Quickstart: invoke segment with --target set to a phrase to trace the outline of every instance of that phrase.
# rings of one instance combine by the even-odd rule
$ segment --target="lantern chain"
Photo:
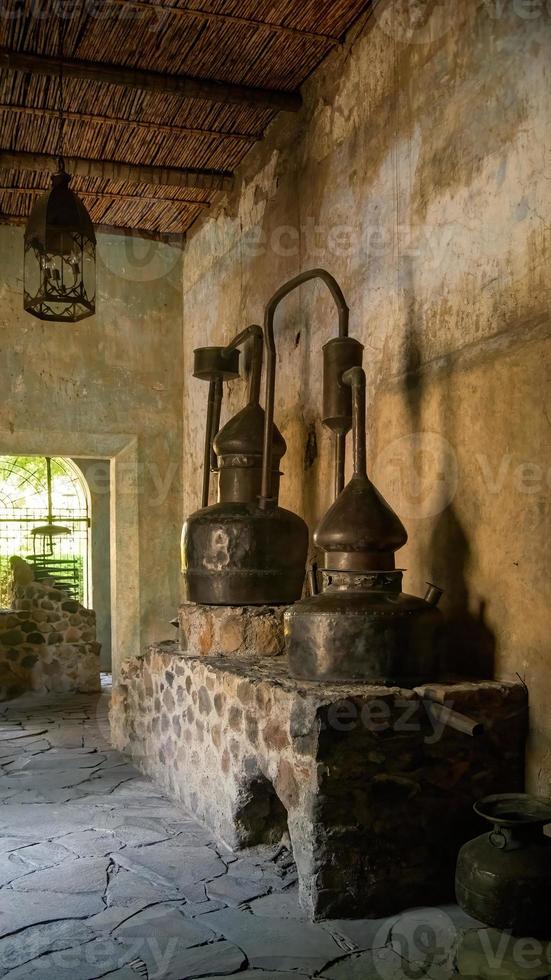
[[[58,8],[58,48],[59,70],[58,99],[58,121],[59,125],[58,134],[58,144],[57,153],[59,170],[63,172],[65,168],[64,159],[64,118],[63,87],[63,63],[65,32],[65,16],[63,3],[59,1]]]

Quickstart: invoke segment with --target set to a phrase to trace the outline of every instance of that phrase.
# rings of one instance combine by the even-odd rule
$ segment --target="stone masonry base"
[[[243,659],[183,654],[176,643],[163,643],[151,648],[145,656],[124,662],[112,704],[112,736],[115,747],[129,754],[134,762],[234,849],[279,840],[289,834],[298,870],[302,905],[312,918],[340,918],[390,914],[405,907],[446,901],[452,897],[455,861],[459,845],[480,831],[472,812],[472,802],[487,794],[522,789],[527,700],[525,688],[519,683],[483,682],[431,686],[430,696],[485,724],[485,733],[476,739],[437,722],[424,699],[429,689],[409,690],[358,685],[322,685],[291,680],[283,657],[268,657],[256,663]]]

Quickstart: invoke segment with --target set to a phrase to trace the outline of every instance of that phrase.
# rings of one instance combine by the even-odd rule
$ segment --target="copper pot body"
[[[324,571],[323,575],[325,582],[323,593],[301,601],[285,614],[285,627],[290,672],[296,678],[330,682],[356,682],[413,687],[437,676],[437,659],[435,635],[441,621],[441,614],[437,608],[420,598],[401,592],[402,573],[398,571],[361,574]]]
[[[308,528],[298,515],[277,506],[263,511],[254,503],[230,502],[226,501],[198,511],[185,522],[182,534],[182,560],[185,600],[215,605],[268,605],[289,604],[299,599],[302,593],[308,544]]]

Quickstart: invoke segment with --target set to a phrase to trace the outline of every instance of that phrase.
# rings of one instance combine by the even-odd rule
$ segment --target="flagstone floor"
[[[28,695],[0,707],[0,977],[46,980],[93,980],[104,976],[120,980],[191,980],[202,977],[216,980],[238,974],[241,980],[295,980],[317,977],[332,980],[412,980],[423,977],[442,980],[460,972],[463,976],[537,978],[551,975],[551,957],[542,946],[537,966],[518,972],[516,942],[481,926],[454,906],[410,911],[390,919],[308,923],[299,910],[294,863],[283,841],[278,848],[260,847],[233,855],[110,747],[107,714],[110,691],[107,685],[100,696]]]

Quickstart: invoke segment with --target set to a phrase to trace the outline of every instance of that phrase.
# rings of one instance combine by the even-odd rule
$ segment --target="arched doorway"
[[[0,456],[0,606],[9,606],[10,557],[16,554],[34,565],[37,580],[51,575],[59,586],[88,607],[92,606],[89,535],[90,529],[90,511],[88,490],[83,475],[71,460],[59,457],[19,456]]]

